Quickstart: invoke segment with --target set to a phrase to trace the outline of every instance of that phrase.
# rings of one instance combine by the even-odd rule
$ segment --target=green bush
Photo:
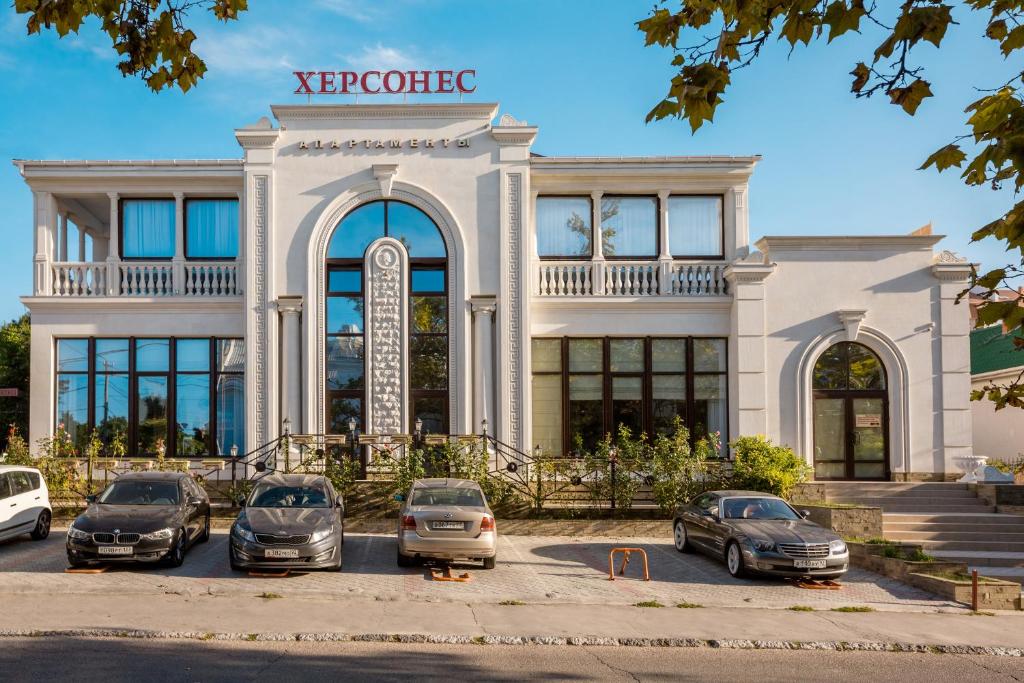
[[[786,498],[794,486],[806,480],[811,471],[810,467],[787,446],[774,445],[764,435],[741,437],[730,443],[734,453],[733,484],[736,488],[766,492]]]
[[[717,435],[712,435],[707,439],[702,439],[691,450],[688,431],[677,415],[671,436],[660,435],[654,439],[651,462],[652,496],[663,512],[670,513],[678,506],[704,490],[710,478],[709,459],[717,457],[720,446]]]
[[[34,462],[27,443],[19,433],[16,425],[11,425],[8,431],[7,440],[7,446],[3,463],[8,465],[29,466],[33,466]]]
[[[361,472],[361,464],[358,458],[351,457],[347,454],[343,454],[340,458],[329,457],[325,458],[324,476],[330,481],[336,492],[346,499],[355,491],[357,481]]]
[[[583,460],[585,470],[589,473],[587,489],[595,505],[600,506],[614,498],[618,509],[630,509],[634,499],[649,472],[653,448],[644,433],[635,438],[628,427],[620,425],[617,437],[613,440],[609,433],[590,451],[583,451]],[[577,439],[577,450],[582,451],[582,443]],[[614,475],[612,465],[613,459],[615,464]]]

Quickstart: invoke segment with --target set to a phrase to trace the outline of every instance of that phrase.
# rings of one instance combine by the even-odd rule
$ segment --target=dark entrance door
[[[889,479],[888,458],[888,400],[884,368],[876,355],[861,344],[844,342],[829,348],[816,363],[813,381],[814,458],[815,478],[819,480],[885,480]]]

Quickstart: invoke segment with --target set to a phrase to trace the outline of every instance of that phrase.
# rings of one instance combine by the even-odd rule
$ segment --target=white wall
[[[1024,409],[1008,407],[996,412],[994,403],[987,400],[971,401],[972,427],[975,453],[994,459],[1009,461],[1024,457]],[[1020,367],[1007,371],[987,373],[972,378],[972,389],[980,389],[988,383],[1009,383],[1020,373]]]

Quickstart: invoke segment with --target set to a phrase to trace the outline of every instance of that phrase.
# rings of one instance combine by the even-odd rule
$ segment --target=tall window
[[[175,252],[175,201],[171,199],[122,199],[120,205],[121,227],[121,254],[123,258],[152,259],[168,259],[173,257]]]
[[[448,352],[449,338],[447,269],[447,253],[443,239],[434,222],[418,208],[394,200],[381,200],[362,205],[345,216],[335,229],[327,249],[326,337],[327,432],[347,434],[349,419],[355,419],[362,428],[365,419],[364,298],[364,255],[368,246],[379,237],[389,236],[401,241],[409,253],[410,349],[410,432],[418,417],[425,432],[443,433],[448,431]]]
[[[238,199],[202,199],[186,199],[185,204],[185,257],[192,259],[232,259],[238,256],[239,227]]]
[[[669,245],[671,253],[675,258],[714,257],[722,258],[723,253],[723,205],[721,196],[670,196],[668,202]]]
[[[592,254],[592,234],[591,199],[587,197],[550,196],[537,198],[536,205],[537,247],[539,257],[558,258],[589,258]]]
[[[606,258],[649,258],[658,256],[658,214],[656,197],[624,197],[604,196],[601,201],[601,228],[603,243],[603,253]]]
[[[605,434],[616,434],[621,426],[627,426],[633,434],[668,434],[678,418],[689,429],[693,442],[717,431],[723,443],[727,442],[727,369],[725,340],[706,338],[638,338],[536,338],[532,340],[533,442],[549,453],[560,455],[571,453],[579,442],[585,449],[592,449]]]
[[[124,442],[129,456],[154,457],[162,445],[168,457],[200,457],[212,454],[227,455],[235,444],[244,454],[244,342],[239,339],[109,338],[57,339],[57,420],[69,433],[80,453],[93,429],[107,447],[117,438]]]

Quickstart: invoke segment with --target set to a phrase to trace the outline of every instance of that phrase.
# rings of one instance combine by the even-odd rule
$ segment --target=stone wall
[[[825,503],[827,499],[827,485],[822,482],[804,482],[794,486],[790,495],[790,500],[799,502],[793,502],[794,506],[800,503]]]
[[[1024,506],[1024,485],[1008,484],[975,484],[969,486],[986,505],[1004,506],[1020,508]]]
[[[882,517],[882,509],[877,507],[834,507],[826,505],[813,505],[802,503],[793,503],[798,510],[806,510],[810,513],[809,520],[826,528],[830,528],[845,538],[873,539],[881,537],[883,532]]]

